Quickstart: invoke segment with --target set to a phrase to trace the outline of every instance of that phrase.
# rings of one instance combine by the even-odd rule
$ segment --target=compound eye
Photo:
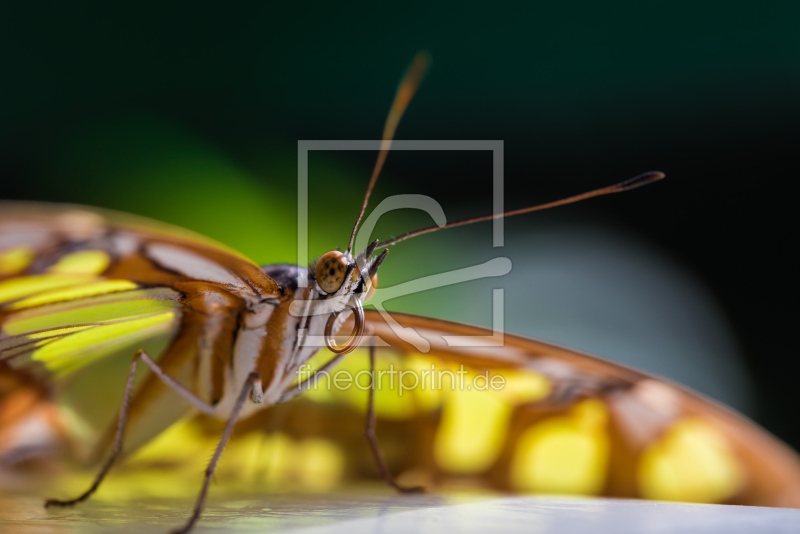
[[[365,302],[369,300],[373,295],[374,294],[377,287],[378,281],[378,276],[376,272],[371,278],[371,284],[369,289],[364,299],[362,300]]]
[[[315,266],[315,277],[320,287],[328,294],[335,293],[342,285],[344,281],[348,265],[343,253],[336,251],[330,251],[320,257]]]

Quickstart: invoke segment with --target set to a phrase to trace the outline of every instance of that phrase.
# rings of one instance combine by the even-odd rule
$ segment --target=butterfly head
[[[313,278],[321,294],[333,296],[345,300],[356,298],[363,303],[372,296],[377,286],[377,271],[389,251],[385,249],[375,257],[371,257],[379,241],[375,240],[363,251],[354,257],[348,251],[344,253],[338,250],[328,252],[321,256],[316,262],[313,269]]]

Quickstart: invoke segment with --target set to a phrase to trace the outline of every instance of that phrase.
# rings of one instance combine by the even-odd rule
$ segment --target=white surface
[[[484,533],[515,532],[538,533],[614,533],[701,533],[705,534],[756,533],[762,534],[800,532],[800,510],[731,506],[703,505],[608,499],[583,499],[532,497],[459,497],[434,495],[398,496],[379,493],[301,496],[265,494],[263,498],[219,501],[212,497],[205,515],[196,529],[196,533],[247,532],[294,532],[306,534],[340,533],[355,534],[365,533],[446,532]],[[0,497],[0,532],[7,534],[25,533],[166,532],[182,524],[188,516],[191,502],[182,500],[142,501],[118,504],[94,501],[72,509],[44,510],[38,497]]]

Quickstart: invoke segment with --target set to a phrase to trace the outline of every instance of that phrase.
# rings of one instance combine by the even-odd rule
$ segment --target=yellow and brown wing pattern
[[[431,345],[425,353],[400,338],[377,312],[366,312],[374,333],[389,345],[377,349],[375,405],[378,418],[377,434],[392,472],[408,485],[480,487],[508,491],[612,496],[632,498],[790,507],[800,507],[800,461],[793,451],[752,422],[729,409],[669,381],[563,347],[506,334],[501,346],[479,346],[492,331],[423,317],[391,314],[402,327],[412,328]],[[241,452],[242,457],[264,459],[270,479],[284,485],[313,487],[377,475],[363,435],[369,381],[368,352],[362,346],[301,397],[242,423],[238,438],[231,442],[231,449],[253,442],[252,433],[262,434],[266,428],[277,429],[260,455]],[[240,477],[262,472],[252,465],[239,469]],[[322,353],[311,364],[317,366],[331,357]]]
[[[15,373],[32,377],[55,396],[66,397],[83,412],[104,412],[102,417],[94,415],[96,432],[85,435],[87,441],[106,431],[118,411],[126,368],[136,348],[145,347],[182,383],[211,402],[221,396],[223,367],[229,365],[239,311],[249,303],[276,295],[277,284],[251,261],[206,238],[181,229],[124,214],[79,206],[19,203],[0,203],[0,361],[6,374]],[[127,449],[132,450],[189,411],[186,403],[152,376],[144,378],[133,399]],[[161,407],[147,416],[143,415],[154,402]],[[120,367],[117,373],[102,373],[104,367]],[[108,403],[85,399],[104,399],[106,385]]]

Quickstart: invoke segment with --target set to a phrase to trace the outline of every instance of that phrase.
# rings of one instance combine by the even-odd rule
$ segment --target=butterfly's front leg
[[[67,500],[49,499],[45,500],[45,507],[58,506],[71,506],[86,500],[96,491],[122,450],[123,438],[131,401],[131,397],[137,364],[139,360],[144,361],[162,381],[200,410],[209,415],[213,413],[213,407],[195,395],[166,373],[144,350],[140,349],[136,353],[132,360],[126,385],[122,406],[118,420],[112,451],[92,484],[88,490],[76,498]]]
[[[379,472],[384,481],[398,491],[405,493],[416,493],[423,492],[424,488],[420,486],[408,487],[398,484],[390,472],[387,466],[375,432],[376,424],[376,417],[374,400],[375,382],[375,353],[376,349],[373,343],[369,345],[370,358],[370,375],[372,378],[368,395],[368,404],[366,422],[365,435],[368,441]],[[371,332],[371,327],[368,331],[368,337]]]
[[[249,374],[241,391],[237,399],[214,454],[205,471],[203,484],[192,515],[187,523],[182,528],[172,531],[172,534],[184,534],[190,531],[201,515],[210,482],[213,476],[217,463],[237,421],[242,408],[247,398],[251,393],[255,384],[260,383],[260,375],[255,372]]]

